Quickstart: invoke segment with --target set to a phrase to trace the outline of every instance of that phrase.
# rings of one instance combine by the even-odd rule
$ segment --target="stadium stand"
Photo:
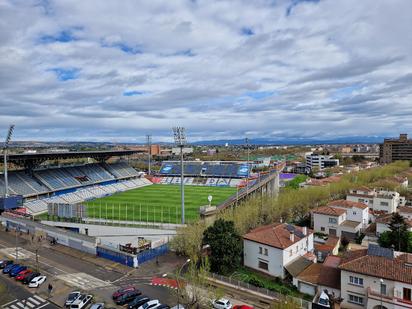
[[[125,163],[123,162],[119,162],[121,163],[108,164],[104,164],[103,167],[105,168],[113,175],[117,178],[121,178],[134,177],[138,176],[138,172],[134,169]]]

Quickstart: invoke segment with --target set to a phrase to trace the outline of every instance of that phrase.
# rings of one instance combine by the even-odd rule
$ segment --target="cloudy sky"
[[[148,132],[157,140],[170,141],[172,126],[185,126],[190,140],[250,137],[283,138],[293,137],[378,136],[393,136],[403,132],[412,133],[412,6],[411,0],[322,0],[318,1],[286,0],[247,0],[243,1],[181,0],[112,0],[72,0],[0,0],[0,139],[4,136],[9,123],[16,124],[16,140],[79,140],[140,142]]]

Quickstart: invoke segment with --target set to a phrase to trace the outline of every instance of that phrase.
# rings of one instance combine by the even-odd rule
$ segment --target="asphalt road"
[[[35,298],[34,293],[31,293],[24,288],[23,288],[21,283],[13,281],[15,279],[10,278],[6,275],[0,273],[0,283],[5,285],[7,290],[7,299],[1,301],[0,305],[8,307],[10,305],[4,305],[7,304],[17,306],[17,308],[21,307],[15,303],[20,303],[24,304],[26,301],[26,299],[29,304],[31,298],[33,300],[33,304],[39,303],[41,307],[46,302],[42,302]],[[49,303],[41,308],[47,309],[54,309],[59,307]],[[27,308],[31,308],[28,305]],[[12,308],[14,307],[9,307]]]

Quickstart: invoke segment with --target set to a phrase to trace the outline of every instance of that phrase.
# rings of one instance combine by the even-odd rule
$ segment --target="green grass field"
[[[121,220],[147,222],[181,223],[181,212],[180,189],[180,185],[164,185],[156,184],[148,186],[115,194],[111,196],[87,202],[88,217],[93,218],[102,218],[110,220]],[[186,186],[185,187],[185,218],[187,223],[199,219],[199,207],[208,204],[208,196],[213,195],[212,205],[217,205],[226,200],[228,197],[236,192],[236,188],[226,187]]]

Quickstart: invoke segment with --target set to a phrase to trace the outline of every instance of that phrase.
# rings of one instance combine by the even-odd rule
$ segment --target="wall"
[[[282,250],[275,248],[267,246],[254,242],[248,240],[244,240],[244,265],[254,269],[268,274],[277,277],[284,277],[283,259]],[[258,267],[259,259],[263,261],[268,263],[268,269],[267,271]],[[259,247],[263,247],[263,253],[265,248],[269,249],[268,250],[268,256],[265,256],[264,254],[259,254]]]
[[[395,212],[398,205],[395,198],[389,198],[379,197],[375,197],[373,200],[373,206],[372,206],[374,210],[380,210],[389,213]],[[388,205],[389,206],[381,205],[382,201],[384,203],[388,203]]]
[[[336,230],[338,234],[339,229],[339,225],[346,219],[346,214],[339,216],[339,217],[320,214],[318,214],[314,213],[314,230],[315,232],[319,232],[327,234],[329,234],[329,228],[336,229]],[[332,223],[329,223],[329,218],[335,218],[338,220],[336,224]],[[321,227],[325,227],[325,231],[321,231]]]
[[[289,247],[284,249],[283,252],[283,265],[287,265],[292,262],[297,258],[307,253],[308,252],[312,252],[314,251],[313,238],[313,233],[311,234],[297,242]]]

